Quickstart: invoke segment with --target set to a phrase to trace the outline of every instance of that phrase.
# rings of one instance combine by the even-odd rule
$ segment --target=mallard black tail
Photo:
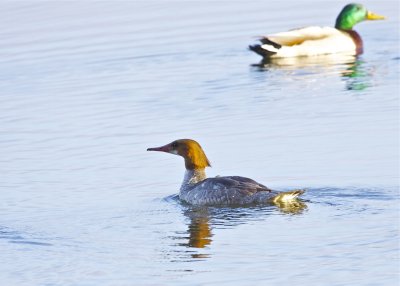
[[[269,51],[262,48],[261,45],[251,45],[250,44],[249,49],[252,51],[258,54],[263,57],[268,57],[274,54]]]
[[[276,54],[278,50],[282,47],[281,45],[272,41],[267,38],[260,39],[262,45],[256,44],[258,45],[250,45],[249,48],[251,50],[265,58],[271,57],[272,55]]]

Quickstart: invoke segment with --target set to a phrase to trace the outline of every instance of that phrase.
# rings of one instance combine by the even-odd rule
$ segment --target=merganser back
[[[251,179],[238,176],[231,176],[208,178],[206,177],[205,168],[211,165],[200,144],[193,140],[189,139],[178,139],[164,146],[152,148],[148,148],[147,151],[159,151],[178,155],[184,157],[186,170],[179,194],[180,199],[190,204],[197,205],[237,205],[260,204],[271,204],[292,201],[300,195],[304,193],[304,190],[296,190],[285,192],[277,192]]]

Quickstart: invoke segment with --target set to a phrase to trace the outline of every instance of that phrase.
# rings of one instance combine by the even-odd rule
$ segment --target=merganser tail
[[[295,190],[280,193],[273,198],[272,201],[275,203],[289,202],[294,200],[299,196],[305,192],[305,190],[299,189]]]

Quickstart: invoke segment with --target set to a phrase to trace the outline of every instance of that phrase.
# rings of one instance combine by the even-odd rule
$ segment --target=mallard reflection
[[[353,63],[357,60],[357,57],[353,55],[343,54],[332,54],[328,55],[323,55],[312,57],[301,57],[281,58],[277,58],[264,60],[255,66],[267,68],[268,67],[282,67],[295,68],[318,67],[322,67],[329,68],[334,67],[337,65]]]
[[[365,67],[365,62],[359,59],[358,59],[352,63],[347,63],[345,67],[347,67],[342,71],[342,76],[345,81],[347,90],[363,90],[370,86],[369,80],[370,76]]]
[[[260,71],[273,71],[277,69],[293,72],[301,69],[312,73],[319,74],[323,73],[328,74],[339,74],[345,82],[347,90],[363,90],[370,86],[369,82],[368,82],[370,75],[366,70],[366,64],[360,57],[352,55],[342,54],[334,54],[332,55],[324,55],[313,57],[303,57],[283,58],[267,59],[262,61],[258,64],[252,65],[259,68]]]

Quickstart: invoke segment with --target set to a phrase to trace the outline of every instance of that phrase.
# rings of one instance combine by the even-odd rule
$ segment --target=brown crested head
[[[189,139],[180,139],[172,142],[166,145],[159,147],[152,148],[148,148],[147,151],[160,151],[182,156],[185,161],[185,165],[186,169],[191,169],[189,170],[198,169],[203,169],[207,167],[212,167],[202,148],[199,143],[193,140]]]

